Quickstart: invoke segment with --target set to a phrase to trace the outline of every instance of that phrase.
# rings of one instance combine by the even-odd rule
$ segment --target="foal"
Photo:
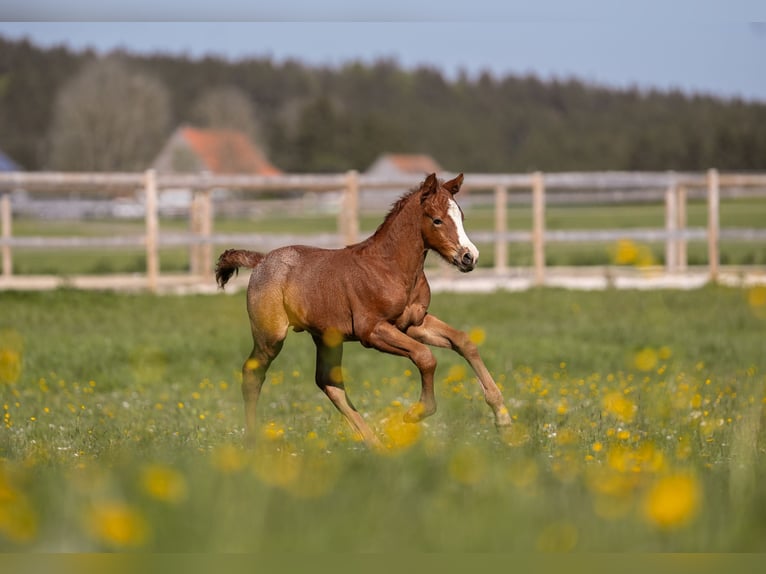
[[[428,313],[430,290],[424,271],[426,252],[433,250],[464,273],[474,269],[479,253],[464,231],[462,211],[453,198],[463,183],[463,174],[443,184],[431,173],[420,186],[399,200],[373,235],[364,241],[341,249],[330,250],[304,246],[287,246],[265,254],[244,250],[227,250],[220,255],[216,270],[217,283],[223,288],[238,267],[253,268],[246,297],[254,345],[243,367],[242,391],[245,405],[246,441],[253,442],[256,431],[256,406],[267,369],[281,349],[289,328],[310,333],[316,346],[316,383],[368,445],[380,447],[378,439],[348,398],[341,375],[342,345],[343,341],[355,341],[383,352],[408,357],[420,371],[422,388],[420,398],[403,416],[406,422],[416,422],[436,412],[433,381],[436,361],[428,345],[453,349],[468,361],[480,381],[486,401],[492,409],[497,427],[510,427],[511,421],[500,391],[468,336]]]

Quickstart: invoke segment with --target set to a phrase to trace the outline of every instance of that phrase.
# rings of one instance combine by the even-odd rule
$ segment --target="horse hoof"
[[[529,441],[530,437],[528,431],[524,425],[495,425],[501,442],[508,446],[515,447],[521,446]]]
[[[433,414],[437,410],[434,408],[427,408],[425,404],[419,402],[412,405],[404,415],[403,420],[408,423],[416,423]]]

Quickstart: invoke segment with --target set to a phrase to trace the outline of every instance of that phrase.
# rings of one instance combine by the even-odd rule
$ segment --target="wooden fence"
[[[13,247],[52,248],[142,246],[146,253],[146,272],[142,281],[147,290],[156,291],[161,277],[159,250],[161,246],[186,245],[190,247],[190,277],[192,281],[211,281],[212,245],[251,245],[264,243],[264,234],[218,234],[214,232],[212,191],[216,189],[238,190],[254,195],[292,190],[342,193],[337,235],[301,237],[301,241],[327,246],[338,246],[359,241],[359,189],[409,189],[418,184],[418,178],[387,178],[364,176],[352,170],[344,174],[260,176],[166,175],[150,170],[143,173],[0,173],[0,247],[2,254],[2,280],[9,281],[13,273]],[[472,192],[491,191],[494,195],[494,230],[490,232],[471,232],[472,238],[476,243],[494,243],[494,267],[498,274],[507,273],[508,242],[532,242],[534,284],[544,285],[546,274],[545,251],[547,242],[608,242],[626,239],[641,241],[661,241],[665,243],[665,270],[670,273],[684,271],[687,266],[687,241],[707,241],[709,280],[716,281],[720,268],[719,243],[721,238],[766,241],[766,229],[720,229],[719,206],[722,189],[735,189],[757,195],[766,195],[766,174],[722,174],[712,168],[705,173],[646,172],[608,172],[501,174],[466,174],[464,188]],[[12,235],[12,194],[14,190],[54,194],[73,191],[115,196],[138,192],[141,196],[145,224],[144,235],[103,237],[20,237]],[[574,230],[545,230],[545,211],[550,195],[547,191],[587,190],[591,193],[618,193],[629,201],[633,194],[642,190],[664,190],[665,228],[647,229]],[[192,192],[189,233],[164,235],[160,230],[158,193],[164,189],[186,189]],[[510,194],[531,193],[532,223],[530,232],[509,232],[506,216]],[[707,203],[707,228],[688,228],[686,213],[689,193],[703,194]],[[289,242],[283,235],[276,241]]]

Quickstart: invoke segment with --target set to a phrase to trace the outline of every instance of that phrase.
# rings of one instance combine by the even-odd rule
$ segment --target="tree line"
[[[697,170],[713,167],[726,170],[766,170],[766,102],[753,102],[672,91],[612,89],[572,79],[544,81],[532,75],[500,77],[487,73],[450,79],[429,66],[407,71],[390,59],[369,64],[352,63],[336,68],[309,66],[296,61],[276,62],[267,57],[230,61],[215,57],[197,59],[159,54],[139,55],[117,51],[101,56],[91,51],[73,51],[64,47],[40,48],[25,40],[0,39],[0,148],[27,170],[139,170],[148,167],[171,132],[180,124],[244,129],[258,143],[277,166],[287,172],[329,172],[367,168],[380,153],[430,153],[447,169],[480,172],[508,172],[574,170]]]

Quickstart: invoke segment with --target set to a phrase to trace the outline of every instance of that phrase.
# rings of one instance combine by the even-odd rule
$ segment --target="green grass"
[[[141,248],[48,250],[20,248],[14,250],[14,273],[64,275],[145,272],[145,254]],[[548,208],[546,215],[546,228],[552,230],[664,228],[664,206],[657,204],[635,204],[631,205],[555,205]],[[217,219],[214,226],[217,233],[270,233],[297,234],[336,233],[337,217],[327,214],[310,214],[302,217],[272,216],[255,219]],[[112,221],[90,220],[80,222],[20,220],[14,222],[14,234],[21,236],[69,236],[142,235],[142,221]],[[546,248],[546,260],[549,265],[606,265],[613,262],[615,246],[608,243],[550,244]],[[763,229],[766,224],[766,199],[728,199],[721,202],[721,226],[725,228],[750,228]],[[735,265],[766,264],[766,246],[761,242],[727,241],[721,243],[721,263]],[[169,272],[183,272],[189,269],[189,254],[186,248],[166,248],[161,250],[161,270]],[[477,207],[466,209],[466,225],[468,230],[493,230],[494,216],[490,208]],[[507,213],[509,231],[531,230],[531,211],[529,206],[511,206]],[[508,262],[509,266],[529,266],[533,263],[530,244],[510,244]],[[690,201],[688,205],[688,226],[706,227],[706,206],[702,202]],[[703,242],[691,242],[688,248],[690,265],[702,265],[707,263],[707,245]],[[364,214],[360,221],[360,234],[364,236],[374,232],[384,214]],[[164,219],[159,223],[162,232],[182,232],[188,230],[188,222],[178,219]],[[482,252],[480,266],[493,266],[494,245],[478,245]],[[664,244],[646,245],[652,252],[654,262],[661,264],[664,260]]]
[[[711,287],[687,292],[573,292],[550,289],[476,296],[443,294],[435,297],[431,311],[474,335],[488,367],[502,387],[515,427],[500,438],[475,380],[457,355],[436,349],[438,414],[419,425],[403,425],[400,414],[418,397],[419,384],[411,363],[351,344],[344,346],[348,386],[352,399],[391,450],[383,455],[365,450],[313,382],[313,347],[306,334],[291,334],[271,370],[259,405],[260,443],[253,453],[240,449],[242,418],[238,371],[250,344],[243,294],[179,297],[78,292],[0,293],[0,390],[4,417],[0,435],[0,551],[78,551],[133,550],[161,552],[339,550],[490,551],[527,550],[765,552],[766,513],[763,408],[766,397],[766,291]]]

